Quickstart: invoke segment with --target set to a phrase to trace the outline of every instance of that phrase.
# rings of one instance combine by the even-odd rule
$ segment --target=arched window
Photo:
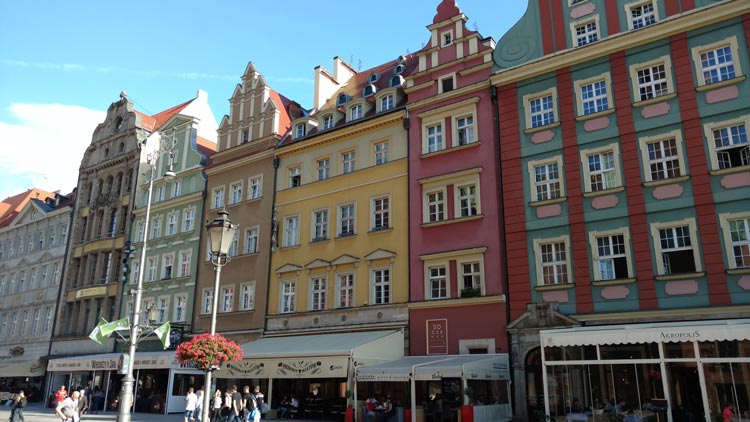
[[[376,91],[376,89],[374,85],[372,84],[368,84],[364,89],[363,93],[363,97],[369,97],[373,95]]]
[[[122,184],[123,173],[119,172],[117,175],[115,186],[115,191],[114,193],[118,196],[121,194]]]
[[[343,106],[348,100],[348,96],[345,94],[343,93],[339,95],[337,101],[337,106]]]
[[[403,83],[403,77],[400,75],[396,75],[392,77],[390,83],[390,87],[397,87],[402,85]]]

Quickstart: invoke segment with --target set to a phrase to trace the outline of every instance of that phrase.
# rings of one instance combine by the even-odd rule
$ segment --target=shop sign
[[[436,319],[432,320],[426,320],[426,327],[427,355],[438,354],[448,354],[448,334],[447,319]]]
[[[660,340],[666,342],[681,342],[692,341],[701,339],[701,330],[689,330],[685,331],[660,331]]]
[[[343,378],[347,377],[348,363],[348,357],[329,358],[319,357],[310,358],[266,359],[250,359],[239,362],[225,362],[216,377],[225,378]]]

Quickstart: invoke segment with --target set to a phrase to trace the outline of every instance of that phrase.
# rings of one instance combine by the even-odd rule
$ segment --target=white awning
[[[750,340],[750,319],[734,319],[732,320],[702,321],[642,324],[636,324],[609,326],[592,326],[563,329],[544,330],[540,331],[540,338],[542,346],[547,347],[626,344],[649,343],[666,343],[696,341],[717,341]]]
[[[58,372],[94,371],[109,370],[118,370],[121,365],[120,359],[123,353],[109,353],[105,354],[86,355],[55,359],[48,360],[47,371]],[[180,364],[177,360],[174,352],[136,352],[133,369],[194,369],[193,366]]]
[[[506,380],[510,378],[509,365],[509,358],[508,354],[471,355],[416,356],[407,357],[394,361],[357,368],[357,381],[409,381],[412,377],[416,380],[424,381],[445,378],[461,378],[469,380]]]
[[[351,361],[356,365],[396,359],[403,356],[404,340],[402,331],[364,331],[357,332],[271,337],[261,338],[242,345],[244,359],[240,362],[225,362],[215,374],[216,378],[347,378]]]
[[[12,359],[8,359],[0,362],[0,377],[34,377],[43,376],[45,373],[45,368],[43,363],[38,359],[24,360]]]

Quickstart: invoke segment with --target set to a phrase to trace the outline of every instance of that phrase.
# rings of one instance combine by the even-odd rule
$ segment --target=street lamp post
[[[127,371],[123,379],[119,399],[119,411],[116,422],[131,422],[131,406],[134,402],[133,392],[134,384],[133,369],[135,361],[135,355],[141,330],[140,321],[141,306],[148,234],[148,228],[150,216],[152,195],[157,158],[161,152],[168,152],[173,158],[174,138],[171,145],[167,148],[160,144],[156,150],[147,154],[147,163],[151,166],[149,174],[148,190],[144,226],[144,237],[141,252],[137,285],[133,292],[135,293],[133,319],[131,323],[128,353]],[[176,176],[171,167],[163,176],[166,181],[172,181]]]
[[[230,261],[229,251],[238,225],[234,224],[229,220],[227,211],[222,209],[214,220],[206,225],[210,248],[211,260],[215,270],[215,275],[210,334],[213,338],[216,332],[216,326],[218,302],[221,268]],[[206,369],[205,378],[205,385],[202,421],[209,421],[209,416],[211,393],[212,373],[216,368],[210,367]]]

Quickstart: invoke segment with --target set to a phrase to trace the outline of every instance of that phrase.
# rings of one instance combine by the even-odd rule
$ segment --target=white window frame
[[[347,203],[339,204],[337,207],[337,237],[347,237],[357,235],[357,209],[356,202],[349,202]],[[343,212],[345,208],[351,208],[351,214],[345,217]]]
[[[282,279],[279,284],[279,314],[294,313],[296,308],[296,295],[297,279]]]
[[[168,236],[177,234],[178,230],[179,222],[179,211],[175,212],[167,214],[167,222],[166,235]]]
[[[260,199],[263,195],[263,175],[256,175],[248,179],[248,200]]]
[[[564,175],[565,170],[563,166],[563,160],[562,156],[555,156],[548,159],[533,161],[528,162],[528,168],[531,203],[558,199],[566,197],[565,180]],[[542,182],[537,182],[536,177],[536,168],[544,166],[546,167],[552,164],[557,164],[557,179],[547,179]],[[551,188],[546,190],[544,196],[540,198],[537,192],[537,186],[553,186],[557,183],[559,195],[555,196],[552,192],[554,192]],[[550,174],[548,172],[544,174]]]
[[[660,238],[660,230],[688,226],[691,245],[693,252],[694,264],[696,273],[702,272],[702,262],[699,256],[697,230],[697,226],[694,218],[688,218],[683,220],[654,223],[650,225],[652,239],[654,250],[654,257],[657,269],[657,276],[667,276],[675,273],[667,274],[662,253],[663,253]]]
[[[425,291],[425,298],[428,300],[439,300],[451,298],[451,278],[449,261],[430,261],[424,263]],[[445,284],[445,296],[438,296],[434,295],[433,282],[437,281],[442,279]],[[440,269],[444,270],[443,276],[433,277],[433,269],[440,270]]]
[[[201,303],[201,314],[204,315],[211,314],[213,306],[213,288],[207,288],[202,290]]]
[[[526,114],[525,119],[527,129],[532,129],[539,128],[554,124],[559,121],[557,105],[557,91],[556,86],[543,91],[525,95],[523,98]],[[548,97],[551,97],[551,108],[541,108],[540,111],[535,112],[531,109],[535,101],[540,101],[540,106],[544,105],[542,100]],[[534,125],[534,116],[541,116],[541,124]],[[551,121],[544,117],[550,113],[552,114]]]
[[[230,193],[229,204],[227,205],[232,205],[237,204],[243,202],[244,197],[243,194],[243,187],[244,181],[241,180],[230,183],[229,187]]]
[[[457,89],[456,78],[456,73],[452,73],[447,75],[444,75],[438,78],[438,94],[442,94],[448,92],[454,91]],[[444,82],[450,80],[451,84],[451,89],[447,90],[445,89]]]
[[[347,308],[356,306],[356,298],[355,294],[356,290],[356,285],[355,272],[350,271],[344,272],[336,273],[336,308]],[[345,277],[346,285],[342,289],[342,277]],[[342,306],[342,302],[344,299],[347,306]]]
[[[196,211],[194,207],[191,207],[184,210],[183,217],[182,228],[183,232],[193,231],[195,227],[195,219]]]
[[[441,187],[429,189],[424,188],[423,197],[423,224],[435,223],[448,220],[447,197],[447,190],[445,186],[441,186]],[[439,193],[441,196],[440,200],[432,201],[430,199],[430,195],[434,194]],[[436,209],[434,213],[432,210],[433,203],[437,208],[438,206],[442,209]],[[433,213],[439,218],[432,219]]]
[[[162,255],[162,262],[160,274],[160,280],[166,280],[171,279],[174,271],[175,259],[174,261],[175,256],[173,252],[169,254]]]
[[[259,239],[260,225],[255,225],[257,226],[250,227],[245,230],[245,235],[244,254],[251,254],[258,253],[259,249],[258,247]]]
[[[379,267],[374,267],[370,269],[371,300],[371,304],[375,305],[392,303],[393,297],[393,272],[391,266],[383,266]],[[388,301],[377,301],[378,290],[383,288],[387,286],[388,294]],[[376,273],[387,271],[388,275],[388,282],[378,282]]]
[[[311,229],[310,238],[312,242],[327,240],[330,238],[330,211],[328,207],[324,208],[316,209],[312,211],[311,220]],[[318,216],[322,216],[325,218],[319,221]]]
[[[634,278],[633,263],[633,256],[631,248],[630,233],[629,228],[625,227],[621,227],[615,229],[603,231],[593,231],[589,232],[588,240],[592,258],[592,270],[594,281],[619,280]],[[616,258],[619,256],[607,255],[603,256],[599,254],[598,239],[601,237],[623,236],[623,241],[624,251],[622,255],[626,260],[627,273],[626,277],[604,278],[600,266],[600,262]]]
[[[301,164],[297,164],[288,168],[288,188],[294,188],[298,187],[302,185],[302,168]]]
[[[615,143],[603,147],[583,150],[580,151],[581,163],[583,172],[584,192],[588,193],[599,192],[603,192],[623,186],[620,161],[619,144]],[[597,155],[600,156],[608,153],[612,155],[613,163],[613,167],[610,169],[591,170],[589,162],[589,157]],[[602,181],[603,189],[594,191],[592,184],[592,175],[602,175]],[[612,174],[613,181],[613,185],[609,186],[607,180],[606,174]]]
[[[167,321],[169,312],[169,302],[170,296],[159,296],[156,300],[155,305],[158,312],[157,316],[156,323],[161,324]]]
[[[389,94],[382,97],[379,102],[380,108],[380,112],[381,112],[393,109],[395,106],[395,102],[394,98],[395,98],[393,94]]]
[[[186,320],[187,308],[187,302],[188,298],[186,293],[182,293],[175,295],[175,305],[173,311],[173,318],[174,322],[183,322]]]
[[[323,129],[329,129],[333,128],[334,125],[333,120],[333,115],[330,114],[323,117]]]
[[[309,302],[309,311],[319,311],[326,310],[327,306],[327,277],[324,275],[311,276],[309,280],[310,291]]]
[[[475,275],[479,278],[478,287],[482,296],[485,295],[485,284],[486,276],[485,278],[484,254],[477,254],[479,255],[466,256],[456,260],[457,278],[457,291],[460,298],[462,290],[466,288],[464,278],[468,275]],[[464,265],[468,264],[478,264],[478,271],[476,274],[472,273],[470,274],[465,272]]]
[[[467,114],[461,114],[453,117],[452,132],[452,143],[454,147],[468,145],[478,141],[477,132],[477,120],[474,112]],[[469,119],[471,123],[466,123]]]
[[[746,148],[750,148],[750,115],[745,115],[734,119],[704,124],[704,132],[710,156],[711,169],[715,171],[717,170],[734,169],[729,171],[746,169],[750,163],[744,165],[728,167],[722,169],[718,156],[720,150],[716,145],[716,138],[714,135],[714,131],[731,128],[737,126],[744,126],[745,132],[745,136],[747,141]],[[740,144],[731,144],[733,147],[738,148]],[[733,135],[731,138],[736,139]]]
[[[543,238],[534,239],[533,244],[535,255],[534,259],[535,261],[537,284],[538,286],[565,285],[574,284],[571,268],[571,261],[570,242],[568,234],[553,238]],[[554,260],[545,265],[542,254],[542,246],[553,244],[557,245],[562,244],[565,252],[565,261],[560,261]],[[555,267],[561,265],[565,265],[565,273],[555,271],[555,282],[551,284],[546,284],[544,277],[544,266]],[[558,276],[563,282],[557,282]],[[562,280],[563,275],[567,280]]]
[[[373,146],[374,164],[377,165],[385,164],[389,162],[390,146],[390,141],[380,141],[374,143]]]
[[[330,157],[324,157],[316,160],[316,168],[317,180],[320,181],[330,178]]]
[[[636,2],[626,3],[624,6],[626,16],[629,30],[639,29],[659,22],[659,17],[658,2],[654,0],[649,0],[645,1],[641,0]],[[633,16],[634,9],[643,7],[650,4],[654,10],[649,14],[641,15],[637,18]],[[653,16],[654,22],[651,23],[641,22],[643,24],[636,28],[636,21],[644,21],[644,16]]]
[[[476,180],[464,181],[458,182],[453,184],[454,192],[454,218],[470,218],[481,214],[481,205],[479,183],[478,176]],[[463,211],[465,207],[463,203],[464,200],[474,201],[469,207],[469,213],[465,215]],[[469,188],[474,187],[474,193],[469,195],[462,195],[460,191],[464,188]]]
[[[361,118],[364,117],[363,109],[363,105],[361,103],[359,104],[355,104],[350,107],[349,108],[349,121],[353,121]]]
[[[289,247],[296,246],[300,244],[300,216],[297,214],[284,217],[284,230],[283,247]]]
[[[380,195],[372,197],[370,201],[370,226],[372,231],[377,231],[391,228],[391,197],[390,193],[385,195]],[[386,201],[386,207],[379,206],[379,202]]]
[[[153,218],[151,230],[152,231],[150,240],[151,239],[156,239],[161,237],[162,233],[162,218],[160,217],[155,217],[157,218]]]
[[[687,175],[687,169],[685,163],[683,141],[681,131],[678,129],[670,132],[654,136],[639,138],[639,144],[641,151],[642,166],[644,173],[643,177],[646,182],[661,182],[675,179]],[[675,158],[679,164],[680,174],[672,177],[658,179],[654,180],[651,173],[651,161],[649,157],[648,145],[658,142],[666,141],[674,138],[677,156]],[[666,158],[662,158],[654,162],[666,162]]]
[[[306,133],[306,125],[303,123],[298,123],[300,124],[295,125],[295,139],[298,139],[304,137]]]
[[[719,220],[722,231],[728,266],[726,267],[730,270],[746,270],[750,269],[750,211],[736,213],[725,213],[719,214]],[[740,237],[733,240],[730,224],[731,221],[736,221],[738,220],[745,220],[743,232],[744,234],[744,239]],[[737,265],[738,258],[734,248],[738,247],[742,252],[740,259],[743,265]]]
[[[570,23],[571,38],[573,47],[581,47],[601,40],[602,38],[600,30],[601,26],[600,24],[599,15],[595,15],[587,19],[576,21]],[[579,35],[578,30],[579,28],[583,28],[585,32]],[[593,25],[593,33],[591,30],[590,25]],[[595,39],[592,39],[592,34]]]
[[[180,196],[181,190],[181,181],[179,180],[175,180],[171,182],[172,186],[172,198],[176,198]]]
[[[223,186],[214,187],[211,192],[211,208],[214,209],[223,208],[225,203],[225,186],[221,185]]]
[[[450,45],[454,42],[454,38],[453,31],[452,29],[450,30],[441,32],[440,35],[440,45],[443,47]]]
[[[691,50],[692,57],[699,86],[704,86],[722,82],[740,77],[743,75],[739,52],[738,43],[737,38],[733,36],[707,45],[693,47]],[[701,55],[712,50],[714,52],[721,48],[724,48],[729,47],[732,57],[733,70],[735,74],[733,78],[729,78],[718,81],[706,81],[704,70],[702,64]]]
[[[443,128],[445,124],[442,118],[439,120],[434,120],[423,125],[423,154],[429,154],[438,152],[446,149],[446,142]],[[433,133],[429,131],[434,128],[438,128]]]
[[[356,169],[356,150],[349,150],[341,153],[340,158],[341,156],[341,174],[346,174],[354,172]]]
[[[605,72],[605,73],[589,78],[582,80],[578,80],[574,82],[574,86],[576,94],[576,100],[578,116],[588,116],[607,111],[613,109],[614,107],[612,92],[611,76],[609,72]],[[583,88],[600,82],[603,82],[606,90],[606,96],[596,95],[588,99],[583,99]],[[592,101],[596,104],[594,112],[584,113],[585,108],[584,104]],[[596,102],[601,99],[606,100],[606,108],[601,108],[603,107]]]
[[[240,231],[236,230],[233,235],[228,252],[228,256],[232,257],[237,256],[240,250],[239,246]]]
[[[188,277],[191,275],[192,255],[192,250],[188,249],[179,251],[179,258],[180,258],[178,274],[179,277]]]
[[[256,284],[254,280],[249,282],[241,283],[240,286],[239,309],[241,311],[247,311],[255,309],[255,294]]]
[[[233,312],[234,308],[234,304],[235,288],[234,284],[229,285],[222,285],[220,292],[221,292],[220,309],[219,308],[220,313],[229,313]]]
[[[153,282],[157,280],[158,272],[158,257],[147,257],[146,277],[146,281]]]
[[[670,56],[666,55],[644,63],[638,63],[630,66],[629,69],[631,84],[633,92],[634,102],[640,102],[660,98],[675,92],[671,66],[671,61]],[[653,78],[654,74],[653,69],[659,66],[664,66],[664,78],[662,82],[666,84],[666,91],[658,95],[654,95],[649,98],[643,98],[641,91],[642,88],[651,88],[652,94],[656,91],[655,87],[658,83]],[[639,72],[649,70],[650,81],[646,83],[641,83]]]

